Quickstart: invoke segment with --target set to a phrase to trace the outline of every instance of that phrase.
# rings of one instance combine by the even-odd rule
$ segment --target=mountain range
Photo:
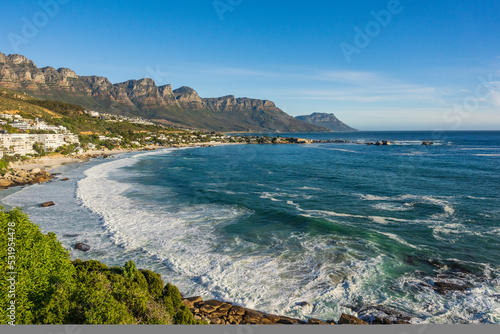
[[[169,125],[215,131],[234,132],[323,132],[331,130],[321,125],[312,124],[290,116],[277,107],[272,101],[246,98],[237,98],[232,95],[215,98],[201,98],[195,90],[189,87],[183,87],[173,90],[171,85],[157,86],[152,79],[131,80],[113,84],[107,78],[99,76],[80,76],[70,69],[48,67],[38,68],[33,61],[21,55],[6,55],[0,52],[0,86],[13,90],[27,93],[38,98],[62,101],[80,105],[90,110],[115,114],[143,117],[165,125]]]

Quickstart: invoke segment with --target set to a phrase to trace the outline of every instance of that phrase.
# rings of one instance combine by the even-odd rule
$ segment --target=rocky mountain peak
[[[298,119],[314,125],[322,126],[336,132],[347,132],[358,131],[355,129],[350,127],[344,123],[339,120],[334,114],[330,113],[331,114],[325,113],[314,113],[310,115],[300,116],[295,117]]]
[[[67,68],[60,68],[56,71],[58,72],[62,75],[67,78],[74,78],[76,79],[80,77],[72,70]]]
[[[13,64],[18,65],[27,65],[32,67],[36,67],[33,61],[29,60],[29,59],[22,55],[16,54],[12,54],[7,57]]]
[[[7,56],[4,54],[0,52],[0,64],[6,63],[7,61]]]
[[[173,91],[173,94],[178,103],[185,108],[193,109],[195,110],[199,110],[203,109],[203,101],[196,91],[190,87],[184,86]]]

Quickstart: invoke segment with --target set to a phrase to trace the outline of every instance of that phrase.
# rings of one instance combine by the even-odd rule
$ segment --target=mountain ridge
[[[295,118],[314,125],[322,126],[327,128],[334,132],[353,132],[360,131],[349,126],[341,121],[332,113],[314,113],[310,115],[298,116]]]
[[[329,131],[326,128],[301,121],[285,113],[271,101],[246,98],[237,98],[233,95],[213,98],[201,98],[193,88],[185,86],[173,90],[170,84],[159,86],[150,78],[122,82],[113,84],[106,77],[96,76],[78,76],[72,69],[49,67],[38,68],[33,61],[22,55],[6,55],[0,52],[0,86],[13,90],[28,93],[38,98],[58,100],[81,105],[87,109],[110,113],[144,117],[162,123],[206,130],[224,131],[267,132],[320,132]]]

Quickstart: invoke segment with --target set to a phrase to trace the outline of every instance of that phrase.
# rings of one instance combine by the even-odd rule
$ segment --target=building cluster
[[[20,155],[24,156],[32,154],[37,154],[35,147],[39,147],[46,152],[51,152],[56,150],[61,146],[73,144],[78,145],[80,140],[77,135],[73,134],[63,126],[50,125],[40,119],[33,120],[29,119],[23,119],[20,115],[0,114],[0,125],[9,125],[14,128],[18,129],[19,133],[8,133],[4,130],[0,131],[0,159],[4,154],[11,155]],[[52,133],[27,133],[34,130],[37,131],[46,131]]]
[[[135,124],[148,125],[155,125],[155,124],[151,122],[140,117],[129,117],[121,115],[113,115],[104,113],[100,113],[95,111],[89,111],[85,110],[84,113],[89,115],[89,116],[110,122],[126,122]]]
[[[38,118],[34,120],[28,119],[24,119],[19,115],[4,114],[0,114],[0,125],[9,125],[20,130],[25,131],[33,130],[38,131],[47,131],[64,134],[69,132],[65,126],[50,125],[43,121],[42,119]]]

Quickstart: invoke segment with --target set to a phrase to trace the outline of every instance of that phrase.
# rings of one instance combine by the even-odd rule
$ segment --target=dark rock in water
[[[90,250],[90,246],[86,244],[82,243],[77,243],[74,248],[81,251],[86,252],[88,252]]]
[[[47,202],[40,204],[40,207],[46,207],[55,206],[55,203],[51,201],[52,202]]]
[[[341,316],[341,317],[338,322],[339,325],[343,324],[352,325],[368,325],[368,323],[354,316],[343,313]]]
[[[80,234],[65,234],[62,236],[71,238],[75,237],[80,236]]]
[[[392,324],[392,321],[390,319],[386,318],[376,317],[372,322],[372,324],[381,325]]]
[[[373,306],[367,306],[360,308],[357,312],[360,318],[368,322],[379,324],[385,324],[399,322],[403,321],[407,322],[411,320],[411,316],[404,312],[382,305],[375,305]]]
[[[384,141],[377,141],[375,144],[375,145],[380,146],[388,146],[392,145],[392,143],[386,140],[382,140]]]
[[[423,146],[427,146],[434,145],[434,143],[432,142],[428,142],[424,141],[422,144]]]
[[[449,292],[455,291],[459,291],[462,292],[469,288],[471,288],[467,285],[461,285],[453,283],[445,282],[434,282],[434,288],[436,292],[443,295]]]
[[[69,178],[65,178],[60,181],[69,181]]]

